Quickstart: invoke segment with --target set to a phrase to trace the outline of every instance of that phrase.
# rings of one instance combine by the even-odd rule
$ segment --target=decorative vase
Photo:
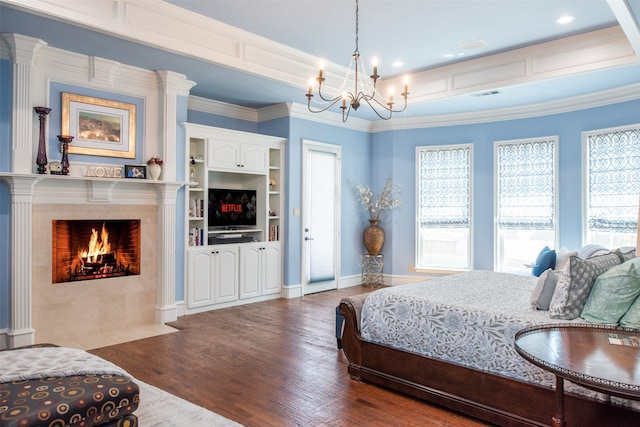
[[[385,234],[383,229],[378,226],[378,220],[369,219],[370,225],[365,228],[363,235],[363,240],[366,248],[370,256],[377,256],[380,252],[384,243]]]
[[[62,155],[61,164],[62,168],[61,173],[63,175],[69,175],[68,145],[74,140],[74,136],[64,135],[58,135],[57,137],[61,143],[62,149]]]
[[[46,173],[46,166],[48,162],[46,151],[45,138],[45,128],[46,118],[49,113],[52,109],[45,107],[34,107],[34,111],[39,115],[39,120],[40,124],[39,131],[39,142],[36,163],[38,166],[37,171],[40,175]]]
[[[152,181],[153,180],[158,180],[159,177],[161,173],[161,166],[156,163],[155,163],[148,165],[149,175]]]

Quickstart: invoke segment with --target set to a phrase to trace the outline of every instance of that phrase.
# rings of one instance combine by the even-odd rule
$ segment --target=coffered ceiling
[[[410,100],[408,110],[397,117],[407,118],[476,113],[505,109],[540,108],[551,104],[620,92],[640,98],[640,61],[635,52],[640,50],[640,33],[635,16],[640,16],[640,3],[635,0],[359,0],[359,49],[366,63],[373,57],[378,57],[381,91],[398,85],[405,74],[409,76]],[[338,93],[355,47],[355,0],[71,0],[0,0],[0,30],[41,38],[51,46],[97,56],[140,67],[177,71],[196,83],[191,94],[256,109],[288,101],[305,105],[308,80],[316,75],[318,62],[326,61],[326,85]],[[367,119],[375,119],[364,106],[355,115]],[[561,25],[554,21],[569,14],[575,20]]]

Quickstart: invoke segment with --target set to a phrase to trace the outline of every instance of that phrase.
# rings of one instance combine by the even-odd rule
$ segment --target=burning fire
[[[99,258],[103,255],[111,253],[111,246],[109,242],[109,236],[104,223],[99,238],[97,230],[92,228],[90,242],[89,240],[88,250],[85,249],[78,252],[79,257],[89,263],[94,263],[99,262]]]

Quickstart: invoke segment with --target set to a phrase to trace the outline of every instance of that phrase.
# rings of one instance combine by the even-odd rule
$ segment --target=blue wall
[[[381,223],[386,232],[386,239],[382,252],[385,256],[385,274],[414,275],[407,266],[415,263],[415,191],[415,151],[417,146],[434,145],[473,144],[473,268],[492,271],[494,265],[493,252],[493,189],[494,185],[493,156],[494,142],[498,141],[555,135],[559,135],[559,245],[578,249],[582,244],[581,206],[581,132],[591,130],[640,123],[640,101],[630,101],[613,105],[539,117],[478,124],[380,132],[372,134],[317,123],[299,118],[281,119],[259,123],[255,132],[288,138],[286,150],[286,200],[285,204],[286,216],[284,251],[285,260],[284,285],[289,286],[299,284],[301,276],[302,217],[292,215],[294,208],[302,208],[302,139],[340,145],[343,151],[342,170],[342,224],[341,273],[342,277],[360,274],[361,255],[364,251],[361,232],[367,224],[367,214],[355,199],[350,183],[368,184],[374,191],[379,191],[390,176],[400,188],[401,206],[383,215]],[[212,116],[200,123],[236,129],[237,121]]]
[[[555,135],[559,135],[559,245],[574,249],[582,246],[581,203],[581,132],[591,130],[640,123],[640,101],[632,101],[579,111],[532,118],[478,124],[380,132],[374,134],[321,124],[298,118],[283,118],[257,123],[187,110],[187,97],[179,97],[177,123],[190,122],[288,138],[285,150],[285,238],[284,243],[285,269],[283,276],[285,287],[300,284],[302,242],[301,217],[292,215],[294,208],[302,208],[302,143],[304,139],[342,146],[342,224],[341,273],[342,277],[360,274],[362,247],[362,231],[367,224],[366,212],[355,200],[351,183],[368,184],[377,192],[390,176],[401,188],[401,206],[384,216],[381,223],[387,233],[384,249],[386,274],[401,275],[415,274],[408,271],[407,265],[415,262],[415,150],[417,146],[473,143],[473,236],[474,268],[491,270],[493,266],[493,149],[495,141]],[[0,328],[8,327],[9,259],[9,202],[8,187],[0,182]],[[9,171],[11,152],[11,66],[7,60],[0,61],[0,171]],[[176,301],[184,300],[184,212],[179,207],[184,205],[184,190],[180,190],[177,197],[176,230]],[[58,142],[55,136],[59,131],[59,103],[61,90],[78,93],[79,88],[52,83],[51,92],[52,111],[50,133],[50,152],[57,152]],[[185,135],[183,126],[177,126],[176,142],[177,153],[185,152]],[[177,179],[186,179],[185,158],[178,159]],[[139,116],[138,140],[143,141],[144,133],[142,116]],[[86,95],[113,98],[113,94],[90,91]],[[143,162],[142,143],[139,143],[135,162]],[[125,102],[141,103],[138,98],[122,97]],[[139,104],[139,114],[144,114],[143,105]]]
[[[248,132],[258,133],[258,124],[255,122],[231,118],[198,111],[193,110],[189,110],[187,114],[187,122],[190,123],[224,128]]]
[[[341,276],[359,274],[361,270],[361,258],[364,248],[362,241],[362,230],[368,224],[362,208],[357,204],[350,183],[369,184],[371,177],[371,152],[370,135],[364,132],[320,124],[305,120],[293,118],[291,122],[286,161],[287,179],[286,198],[287,202],[285,266],[285,286],[301,284],[302,220],[300,216],[292,216],[293,208],[302,208],[302,149],[303,139],[342,146],[342,183],[341,230],[342,236],[341,259]]]
[[[581,132],[640,123],[640,101],[631,101],[622,103],[572,112],[533,118],[478,124],[383,132],[372,136],[373,152],[372,163],[375,187],[380,186],[389,174],[385,172],[390,162],[393,180],[402,185],[401,205],[383,224],[387,232],[387,237],[383,251],[385,255],[385,272],[397,275],[410,274],[407,267],[415,258],[415,150],[417,146],[473,143],[473,237],[474,269],[493,270],[493,145],[497,141],[555,135],[559,135],[559,245],[575,250],[582,245],[581,193],[582,189],[581,149]]]

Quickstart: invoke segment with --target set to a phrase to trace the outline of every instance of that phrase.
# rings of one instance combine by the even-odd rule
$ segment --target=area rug
[[[235,422],[153,386],[145,383],[137,379],[134,380],[140,387],[140,404],[138,408],[135,412],[141,427],[165,427],[169,426],[176,427],[243,427]]]

